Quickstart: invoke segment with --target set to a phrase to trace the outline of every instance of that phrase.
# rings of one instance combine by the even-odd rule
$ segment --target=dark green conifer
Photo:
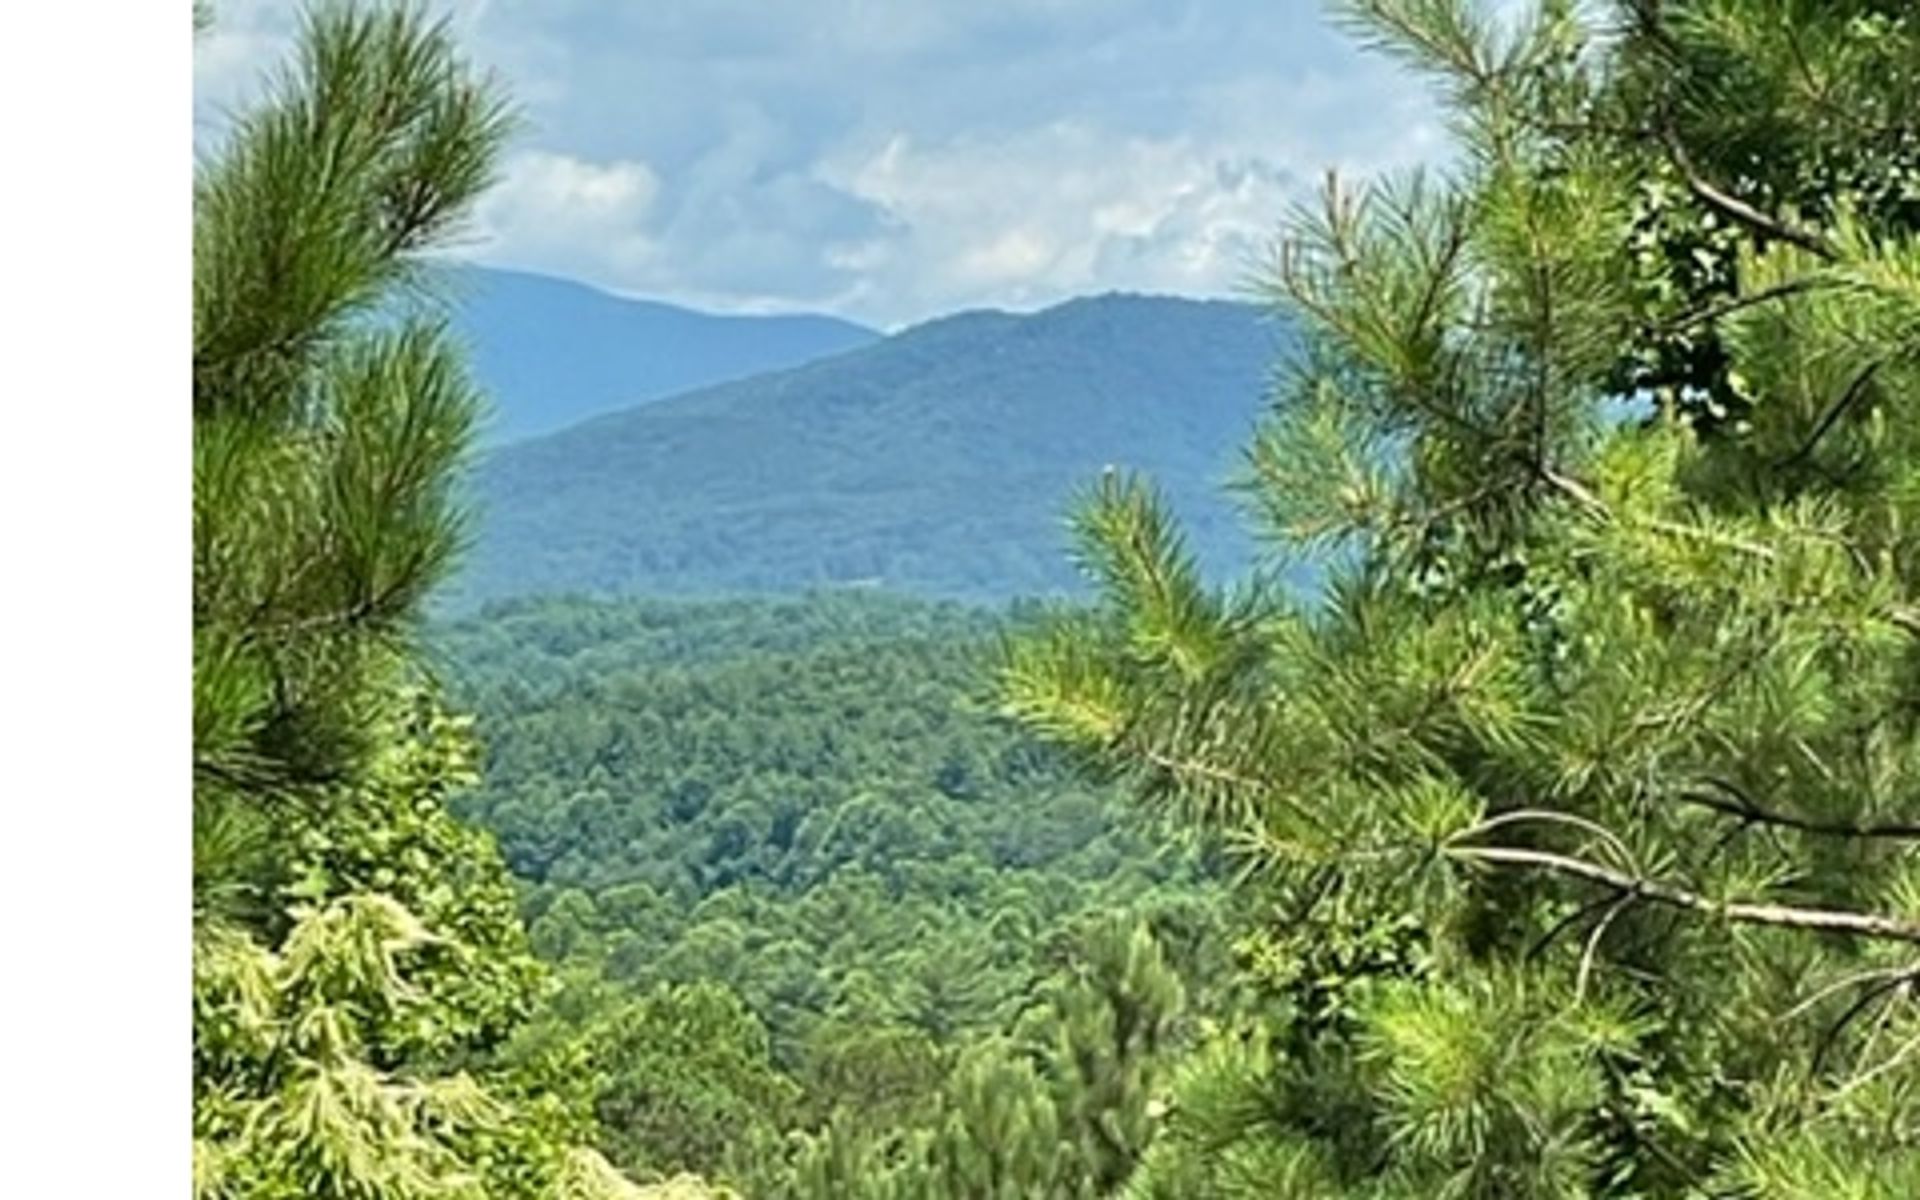
[[[594,1133],[589,1117],[558,1094],[535,1094],[495,1054],[537,1000],[541,972],[527,950],[510,883],[490,839],[447,815],[448,794],[471,780],[472,746],[462,723],[441,711],[411,646],[421,603],[457,549],[459,525],[451,494],[478,403],[452,345],[408,299],[424,253],[445,241],[487,182],[508,123],[498,92],[464,65],[442,28],[414,9],[337,6],[315,9],[302,25],[295,62],[202,163],[195,180],[193,334],[194,576],[194,1194],[212,1200],[398,1200],[431,1197],[631,1197],[640,1193],[582,1146]]]
[[[1506,22],[1463,0],[1360,0],[1345,7],[1363,34],[1433,77],[1445,95],[1461,152],[1447,176],[1329,185],[1318,211],[1294,223],[1269,276],[1273,297],[1312,331],[1247,458],[1246,495],[1280,564],[1317,553],[1332,564],[1324,596],[1310,602],[1255,585],[1221,595],[1201,586],[1152,488],[1121,476],[1102,481],[1078,519],[1103,602],[1093,615],[1062,615],[1013,648],[1003,676],[1012,711],[1134,785],[1144,801],[1238,844],[1263,921],[1242,947],[1257,1003],[1181,1074],[1165,1146],[1149,1150],[1138,1194],[1453,1197],[1901,1196],[1920,1193],[1920,1007],[1920,725],[1920,445],[1919,26],[1910,5],[1859,0],[1628,0],[1604,7],[1545,0]]]

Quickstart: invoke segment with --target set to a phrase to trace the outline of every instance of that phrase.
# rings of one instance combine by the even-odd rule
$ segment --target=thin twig
[[[1721,794],[1700,790],[1690,790],[1676,794],[1678,799],[1753,823],[1775,826],[1813,835],[1870,839],[1920,840],[1920,823],[1891,821],[1864,823],[1845,821],[1821,821],[1763,808],[1729,781],[1714,778],[1704,781]]]
[[[1615,919],[1637,898],[1637,894],[1627,893],[1617,898],[1591,932],[1586,942],[1576,975],[1575,1004],[1584,1000],[1594,961],[1601,941]]]
[[[1699,172],[1678,136],[1670,127],[1664,131],[1664,139],[1671,159],[1695,197],[1723,215],[1766,236],[1797,245],[1825,261],[1833,261],[1838,257],[1833,248],[1819,235],[1767,213],[1714,185]]]
[[[1631,875],[1588,861],[1551,852],[1515,847],[1450,845],[1445,851],[1451,856],[1494,864],[1543,869],[1592,882],[1618,891],[1738,923],[1812,931],[1840,933],[1920,944],[1920,921],[1887,915],[1762,903],[1718,901],[1682,887],[1657,880]]]
[[[1892,980],[1884,980],[1865,989],[1840,1015],[1825,1031],[1812,1059],[1811,1074],[1818,1076],[1827,1057],[1848,1025],[1877,1000],[1891,993],[1904,980],[1896,978]]]
[[[1809,458],[1820,442],[1846,412],[1858,401],[1883,365],[1882,360],[1876,360],[1859,372],[1842,394],[1823,414],[1800,448],[1774,465],[1783,468],[1799,464]]]
[[[1835,1099],[1839,1099],[1862,1087],[1873,1079],[1893,1070],[1920,1049],[1920,1035],[1916,1035],[1905,1043],[1884,1061],[1874,1068],[1852,1079],[1835,1093]]]
[[[1527,950],[1525,957],[1530,961],[1539,957],[1563,932],[1604,908],[1617,903],[1617,897],[1604,895],[1581,905],[1559,920]]]
[[[1821,1001],[1849,987],[1860,984],[1892,980],[1896,983],[1920,977],[1920,964],[1911,964],[1906,966],[1878,968],[1849,974],[1819,989],[1780,1016],[1780,1022],[1790,1021],[1814,1007]]]
[[[1622,839],[1602,825],[1574,814],[1547,809],[1519,809],[1504,812],[1459,833],[1453,840],[1461,842],[1476,838],[1503,826],[1526,821],[1538,821],[1571,826],[1600,838],[1614,850],[1628,869],[1637,874],[1640,869],[1637,861]]]
[[[1811,291],[1821,285],[1821,281],[1811,278],[1799,278],[1682,313],[1658,326],[1658,331],[1665,333],[1681,332],[1700,325],[1709,324],[1745,309]]]

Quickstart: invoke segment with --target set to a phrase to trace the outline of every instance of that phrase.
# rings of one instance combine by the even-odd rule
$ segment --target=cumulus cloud
[[[656,175],[643,161],[594,162],[551,151],[531,150],[509,157],[501,180],[479,205],[477,248],[510,258],[510,264],[574,273],[586,272],[629,276],[645,271],[660,249],[649,233],[649,216],[661,186]]]
[[[1325,27],[1318,5],[1229,0],[817,0],[801,6],[729,0],[624,5],[584,0],[461,0],[449,10],[471,55],[506,79],[529,121],[498,190],[481,208],[469,254],[482,260],[564,274],[623,291],[725,309],[819,308],[890,326],[971,305],[1029,307],[1079,292],[1118,289],[1222,295],[1233,290],[1288,210],[1330,165],[1365,174],[1439,157],[1444,140],[1418,86]],[[283,43],[295,9],[290,0],[226,0],[214,33],[197,48],[197,104],[235,95]]]
[[[1228,147],[1200,145],[1190,138],[1147,139],[1064,122],[1003,139],[963,138],[927,147],[897,136],[876,152],[829,163],[826,177],[884,211],[889,228],[858,245],[848,261],[858,266],[846,302],[856,306],[877,297],[919,308],[998,304],[1027,308],[1093,289],[1218,294],[1237,285],[1297,189],[1292,173],[1265,159],[1232,157]]]

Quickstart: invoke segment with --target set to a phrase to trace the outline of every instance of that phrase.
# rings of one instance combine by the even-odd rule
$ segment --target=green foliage
[[[1032,1117],[1052,1123],[1040,1155],[1058,1158],[1062,1139],[1087,1144],[1070,1161],[1134,1154],[1143,1132],[1143,1064],[1169,1036],[1164,1013],[1180,1008],[1178,979],[1210,972],[1215,891],[1191,855],[1157,854],[1105,793],[988,712],[973,664],[1000,624],[984,612],[879,596],[832,594],[791,601],[517,601],[433,633],[456,694],[475,709],[490,752],[485,783],[460,805],[497,834],[523,879],[533,948],[562,967],[569,983],[521,1045],[531,1055],[572,1054],[605,1131],[600,1146],[633,1171],[695,1170],[779,1194],[788,1167],[787,1134],[806,1130],[825,1140],[793,1160],[824,1180],[806,1194],[831,1195],[870,1159],[927,1172],[936,1150],[960,1180],[1000,1115],[992,1088],[976,1079],[974,1109],[956,1108],[967,1071],[1033,1080]],[[1067,1094],[1034,1064],[1068,1039],[1087,1053]],[[1126,926],[1101,935],[1085,925],[1117,907],[1150,915],[1157,940]],[[1113,990],[1140,998],[1117,1014],[1096,999]],[[993,1046],[1022,1045],[1015,1064]]]
[[[766,1030],[735,993],[717,982],[663,984],[637,997],[602,995],[591,1008],[582,1032],[587,1058],[596,1079],[593,1102],[608,1157],[639,1172],[654,1173],[685,1168],[710,1176],[743,1176],[762,1157],[777,1152],[780,1133],[792,1119],[800,1098],[798,1086],[772,1064]]]
[[[934,1108],[921,1119],[876,1128],[852,1119],[844,1109],[815,1134],[801,1136],[786,1175],[771,1192],[806,1200],[851,1196],[906,1200],[951,1200],[978,1197],[1066,1200],[1111,1195],[1127,1179],[1156,1128],[1160,1056],[1173,1042],[1184,991],[1149,930],[1122,917],[1106,917],[1077,932],[1065,968],[1042,986],[1012,1035],[977,1039],[957,1054]]]
[[[379,895],[398,903],[436,936],[418,952],[414,986],[428,990],[435,1002],[428,1030],[391,1048],[392,1057],[416,1057],[442,1041],[478,1052],[496,1045],[533,1012],[542,998],[545,973],[532,954],[519,916],[516,891],[490,835],[456,820],[447,809],[451,797],[476,781],[468,719],[449,716],[426,694],[402,695],[399,706],[411,710],[397,729],[385,733],[370,771],[371,784],[356,791],[351,803],[293,809],[278,829],[279,853],[290,880],[276,898],[281,912],[355,895]]]
[[[1060,1116],[1075,1188],[1093,1195],[1110,1195],[1129,1178],[1154,1132],[1155,1081],[1185,1003],[1182,983],[1165,961],[1159,945],[1147,927],[1109,920],[1090,929],[1071,972],[1052,981],[1040,1031],[1052,1078],[1055,1107]]]
[[[301,912],[279,951],[269,951],[243,931],[222,925],[203,927],[195,938],[195,1195],[204,1197],[437,1196],[547,1195],[556,1182],[581,1168],[566,1148],[583,1130],[549,1104],[507,1106],[468,1071],[421,1071],[421,1065],[454,1051],[457,1031],[441,1031],[444,1006],[412,967],[415,957],[440,940],[390,897],[361,893]],[[609,1183],[575,1194],[605,1198],[628,1194]]]
[[[1774,233],[1818,243],[1819,232],[1853,211],[1887,230],[1920,231],[1920,150],[1911,136],[1920,116],[1911,81],[1915,38],[1909,6],[1890,0],[1815,6],[1778,0],[1764,4],[1688,4],[1650,26],[1651,8],[1643,7],[1641,35],[1622,47],[1613,102],[1619,124],[1667,142],[1673,151],[1642,169],[1632,241],[1646,324],[1621,366],[1615,387],[1660,392],[1704,429],[1743,423],[1758,395],[1734,363],[1718,322],[1699,318],[1763,293],[1744,273],[1739,257],[1755,231],[1733,208],[1699,202],[1701,185],[1723,194],[1728,180],[1752,211],[1780,218]]]
[[[1001,685],[1009,710],[1167,814],[1232,839],[1244,856],[1247,900],[1273,917],[1241,940],[1238,997],[1177,1076],[1166,1127],[1129,1184],[1134,1194],[1432,1196],[1906,1195],[1919,1164],[1916,978],[1920,621],[1913,400],[1920,386],[1920,254],[1910,204],[1920,32],[1903,6],[1750,0],[1620,4],[1617,36],[1572,4],[1547,2],[1512,22],[1493,22],[1458,0],[1366,0],[1348,7],[1363,32],[1442,82],[1464,153],[1453,179],[1329,187],[1321,213],[1298,222],[1273,269],[1274,299],[1307,320],[1309,343],[1249,456],[1246,489],[1282,562],[1340,547],[1325,593],[1310,601],[1257,585],[1220,596],[1203,587],[1152,490],[1127,476],[1105,479],[1078,518],[1101,607],[1039,619],[1004,657]]]
[[[416,255],[444,239],[485,184],[505,126],[499,100],[416,9],[318,8],[303,25],[295,64],[200,168],[194,194],[194,1193],[209,1198],[568,1197],[605,1200],[641,1194],[583,1145],[595,1135],[590,1110],[499,1060],[500,1046],[539,1005],[545,973],[528,948],[511,882],[489,836],[453,821],[446,802],[473,779],[464,724],[441,711],[410,642],[421,598],[441,579],[458,539],[451,492],[477,404],[457,357],[431,321],[407,314],[388,324],[369,319],[413,276]]]
[[[855,595],[785,603],[518,603],[440,631],[437,644],[489,747],[477,790],[467,732],[425,683],[414,624],[459,540],[452,490],[476,406],[459,361],[407,288],[486,181],[504,126],[500,102],[414,10],[323,9],[309,20],[296,66],[199,173],[195,222],[195,1194],[207,1197],[660,1196],[714,1194],[686,1174],[638,1189],[596,1151],[654,1177],[693,1168],[769,1196],[901,1200],[1243,1197],[1899,1197],[1920,1191],[1920,856],[1920,420],[1919,25],[1890,0],[1624,0],[1608,15],[1559,0],[1499,22],[1459,0],[1354,0],[1356,27],[1440,83],[1464,152],[1452,176],[1330,189],[1273,263],[1273,297],[1308,330],[1241,483],[1280,569],[1332,559],[1323,594],[1294,597],[1267,574],[1217,593],[1158,490],[1128,471],[1106,471],[1076,521],[1096,606],[1027,611],[1001,662],[1003,706],[1064,757],[991,716],[965,666],[1000,630],[985,614]],[[981,316],[888,343],[876,375],[851,382],[826,363],[777,381],[815,394],[807,428],[766,432],[738,391],[689,398],[678,417],[529,448],[498,477],[538,492],[565,463],[630,480],[635,444],[677,466],[716,427],[833,487],[868,494],[904,404],[916,433],[965,424],[915,381],[1012,320]],[[859,538],[737,586],[883,575],[967,591],[1009,565],[873,559]],[[1116,345],[1109,303],[1043,313],[1070,346]],[[1183,845],[1162,855],[1107,806],[1117,781]],[[1230,921],[1205,868],[1223,843],[1243,868]],[[1066,404],[1043,411],[1045,442],[1095,430]],[[1024,541],[981,523],[958,540],[1019,554]],[[1055,495],[1054,461],[997,499]],[[1095,374],[1063,357],[1040,379],[1065,391]],[[918,461],[937,502],[969,483]],[[737,526],[707,540],[723,556],[766,530]],[[696,581],[711,564],[638,560]]]
[[[194,739],[197,806],[262,808],[356,784],[373,750],[371,729],[385,717],[383,695],[404,668],[403,641],[418,600],[443,576],[458,529],[449,494],[477,404],[452,350],[424,318],[377,329],[357,320],[409,279],[415,253],[444,237],[484,186],[505,125],[492,89],[471,78],[442,32],[408,9],[377,12],[332,6],[308,19],[295,65],[255,111],[245,114],[196,177],[194,232]]]
[[[1099,790],[985,710],[983,681],[970,664],[997,626],[985,613],[881,597],[838,595],[804,601],[520,603],[437,631],[435,640],[460,699],[476,711],[489,754],[485,783],[461,802],[463,811],[498,834],[509,862],[529,883],[526,908],[535,947],[547,958],[588,964],[634,989],[711,979],[727,982],[768,1022],[781,1062],[830,1068],[850,1031],[885,1030],[910,1076],[914,1031],[937,1043],[1006,1026],[1040,974],[1044,935],[1077,913],[1145,900],[1159,888],[1168,903],[1190,895],[1195,868],[1177,855],[1156,855]]]
[[[367,784],[346,803],[295,812],[280,848],[292,881],[276,899],[278,920],[254,929],[213,915],[203,921],[194,941],[196,1194],[219,1197],[513,1195],[626,1196],[630,1189],[575,1147],[596,1135],[590,1108],[500,1057],[501,1043],[539,1006],[545,974],[527,947],[509,879],[488,837],[456,823],[443,808],[443,792],[464,781],[460,764],[469,750],[459,726],[424,704],[412,729],[386,732]]]

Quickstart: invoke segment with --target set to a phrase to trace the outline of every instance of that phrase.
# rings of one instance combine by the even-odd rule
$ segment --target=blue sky
[[[1198,295],[1234,294],[1292,204],[1310,195],[1329,167],[1363,175],[1440,159],[1445,140],[1427,92],[1388,62],[1355,46],[1311,0],[458,0],[444,5],[472,56],[504,77],[527,120],[462,252],[481,261],[560,274],[618,291],[726,311],[824,310],[889,328],[965,307],[1033,308],[1072,295],[1116,289]],[[215,29],[196,46],[196,128],[201,142],[218,135],[219,119],[284,47],[298,7],[289,0],[217,0]]]

